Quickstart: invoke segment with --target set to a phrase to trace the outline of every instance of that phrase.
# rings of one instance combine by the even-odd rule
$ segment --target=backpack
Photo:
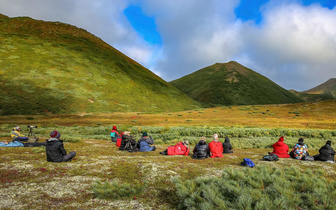
[[[111,132],[111,141],[113,142],[117,142],[117,136],[115,132]]]
[[[263,160],[270,161],[278,161],[279,159],[278,155],[274,154],[270,154],[265,156],[264,155]]]
[[[241,161],[241,166],[244,166],[253,168],[255,166],[254,162],[250,159],[249,158],[244,158],[242,163]]]
[[[134,148],[131,141],[131,138],[133,141],[133,139],[131,136],[130,138],[126,138],[125,140],[126,142],[124,150],[131,151],[133,151],[135,149],[135,145]]]

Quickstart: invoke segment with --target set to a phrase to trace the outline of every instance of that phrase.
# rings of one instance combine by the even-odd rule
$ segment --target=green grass
[[[84,30],[70,25],[57,22],[49,22],[39,21],[28,18],[0,18],[0,76],[0,115],[24,114],[77,113],[87,112],[100,113],[124,111],[156,112],[184,110],[197,107],[200,105],[174,87],[123,54],[93,35]]]

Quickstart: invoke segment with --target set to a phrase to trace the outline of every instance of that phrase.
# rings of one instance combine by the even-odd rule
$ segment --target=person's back
[[[209,143],[209,147],[211,154],[211,158],[222,158],[223,156],[223,147],[222,143],[218,141],[218,134],[215,133],[213,136],[214,140]]]
[[[121,143],[119,149],[119,150],[123,151],[125,150],[130,151],[134,151],[136,147],[136,143],[135,139],[131,136],[129,131],[125,131],[123,136],[122,137]]]
[[[142,138],[138,141],[139,147],[139,151],[141,152],[145,152],[152,151],[156,150],[156,147],[155,146],[151,147],[150,145],[154,144],[154,140],[153,140],[150,135],[150,138],[147,137],[147,132],[144,132]]]
[[[279,158],[288,158],[290,157],[288,153],[289,149],[288,145],[284,143],[284,138],[285,137],[281,136],[278,141],[279,142],[274,143],[272,147],[273,147],[273,152],[270,154],[274,154],[278,155]]]
[[[209,157],[210,155],[210,151],[209,147],[204,140],[200,140],[198,144],[195,147],[193,151],[193,153],[194,153],[192,158],[197,159],[205,159]]]
[[[304,157],[308,155],[309,157],[308,149],[307,147],[304,143],[304,139],[302,138],[300,138],[298,142],[294,147],[290,153],[291,153],[290,155],[292,158],[301,160]]]
[[[65,149],[64,150],[63,142],[60,138],[61,134],[57,131],[52,131],[50,134],[51,138],[47,140],[46,149],[47,162],[63,162],[71,160],[72,158],[76,156],[76,152],[70,152],[68,155],[67,153]]]
[[[222,143],[223,147],[223,153],[233,153],[232,148],[232,144],[231,146],[230,139],[227,137],[225,137],[225,142]]]
[[[189,149],[188,144],[189,146],[189,141],[188,141],[184,140],[186,141],[180,142],[177,144],[173,146],[168,147],[167,152],[168,155],[184,155],[188,156],[189,154]]]
[[[325,161],[334,161],[335,152],[333,148],[331,146],[331,142],[329,139],[326,144],[320,148],[319,153],[319,154],[314,156],[314,160]]]

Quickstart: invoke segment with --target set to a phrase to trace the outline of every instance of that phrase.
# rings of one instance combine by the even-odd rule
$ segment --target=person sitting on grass
[[[67,153],[65,149],[64,150],[63,141],[60,139],[61,133],[55,130],[50,133],[50,136],[51,138],[47,140],[46,151],[47,161],[50,162],[65,162],[70,161],[76,156],[76,152],[73,151],[68,154]]]
[[[225,142],[222,143],[223,147],[223,153],[233,153],[231,144],[230,143],[230,139],[227,137],[225,137]]]
[[[115,126],[113,126],[111,132],[110,137],[111,135],[111,141],[113,142],[117,142],[118,140],[122,141],[121,140],[122,135],[119,134],[117,130],[117,127]]]
[[[11,133],[12,141],[25,142],[26,142],[30,139],[27,136],[20,134],[21,128],[18,126],[17,126],[13,128]]]
[[[280,158],[288,158],[291,156],[288,153],[289,149],[288,145],[284,143],[284,136],[281,136],[277,142],[273,144],[273,152],[269,154],[275,154]]]
[[[184,142],[180,142],[173,146],[169,146],[165,151],[161,152],[160,153],[160,154],[167,155],[183,155],[188,156],[189,154],[189,141],[187,140],[182,141]]]
[[[223,146],[221,142],[219,141],[218,140],[218,135],[216,132],[213,136],[213,142],[212,140],[209,144],[209,147],[211,155],[211,158],[222,158],[223,156]]]
[[[328,140],[325,145],[320,148],[319,152],[320,153],[314,156],[314,160],[323,161],[327,161],[334,162],[335,151],[334,150],[331,146],[331,142],[332,141]]]
[[[290,153],[290,157],[292,157],[292,158],[301,160],[303,157],[308,156],[309,156],[308,149],[306,145],[304,143],[304,139],[302,138],[301,137],[298,141],[298,142],[294,147]]]
[[[119,150],[123,151],[127,150],[126,151],[132,152],[136,150],[136,147],[137,143],[133,136],[131,136],[129,131],[125,131],[123,136],[122,137],[121,143],[119,149]]]
[[[9,142],[5,141],[4,142],[0,142],[0,147],[35,147],[46,146],[46,143],[34,142],[36,143],[22,143],[18,141]]]
[[[193,155],[192,158],[195,159],[205,159],[209,157],[210,157],[210,151],[209,147],[206,143],[206,141],[205,137],[201,137],[200,141],[199,142],[195,147],[193,151]]]
[[[143,132],[142,138],[138,141],[138,147],[140,152],[156,151],[156,147],[155,146],[151,147],[150,145],[154,144],[154,141],[151,136],[149,136],[150,138],[146,137],[148,136],[147,132]]]

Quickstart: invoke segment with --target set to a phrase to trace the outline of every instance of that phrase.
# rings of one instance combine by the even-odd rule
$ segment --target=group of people
[[[310,160],[327,161],[334,162],[335,151],[334,150],[331,146],[331,142],[332,141],[328,140],[325,145],[321,147],[318,154],[314,156],[309,156],[308,148],[306,144],[304,143],[304,139],[300,138],[291,151],[289,153],[289,149],[288,144],[284,143],[284,138],[282,135],[277,142],[273,144],[273,152],[269,153],[271,154],[275,154],[280,158],[292,158],[300,160],[305,160],[309,158]]]
[[[0,142],[0,147],[32,147],[45,146],[46,148],[46,158],[48,162],[65,162],[70,161],[76,156],[76,152],[73,151],[69,153],[68,154],[64,148],[63,141],[63,140],[60,139],[61,135],[60,132],[55,130],[50,133],[50,138],[45,141],[47,142],[36,142],[40,139],[30,139],[30,138],[26,136],[21,134],[21,127],[17,126],[13,128],[11,132],[12,142]],[[28,141],[32,140],[32,142]]]
[[[116,146],[119,147],[119,150],[133,152],[138,151],[143,152],[156,151],[156,146],[149,146],[154,144],[154,141],[150,135],[149,138],[147,132],[142,132],[142,138],[138,142],[131,136],[129,131],[121,132],[119,133],[116,126],[113,126],[111,133],[111,138],[112,142],[116,142]],[[192,158],[197,159],[204,159],[209,157],[214,158],[222,158],[224,153],[233,153],[232,146],[228,137],[225,138],[225,142],[221,143],[218,139],[218,134],[213,134],[213,140],[207,144],[206,142],[206,138],[203,136],[193,150],[193,154]],[[189,140],[185,140],[174,145],[170,146],[165,150],[159,153],[165,155],[183,155],[188,156],[190,151]]]

